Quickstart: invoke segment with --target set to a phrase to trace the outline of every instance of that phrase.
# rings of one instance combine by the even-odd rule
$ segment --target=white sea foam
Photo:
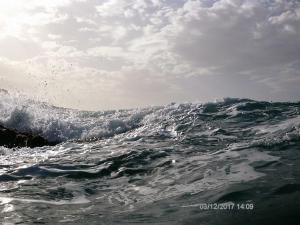
[[[55,205],[66,205],[81,204],[85,204],[91,202],[84,196],[76,196],[78,197],[71,199],[73,200],[67,200],[51,201],[35,199],[18,198],[2,197],[0,195],[0,205],[3,205],[14,202],[14,201],[26,203],[37,203]]]
[[[231,98],[227,98],[214,103],[198,104],[172,104],[162,107],[152,107],[141,109],[89,112],[55,107],[46,104],[42,102],[34,101],[23,96],[11,94],[3,91],[0,94],[0,124],[22,131],[30,131],[41,135],[50,141],[85,140],[104,138],[120,135],[125,140],[138,140],[142,137],[156,136],[172,138],[180,138],[181,135],[180,126],[193,127],[197,119],[198,113],[222,113],[233,117],[239,114],[239,107],[244,106],[248,100],[243,100]],[[259,135],[269,134],[275,141],[279,139],[282,140],[296,139],[300,137],[300,116],[271,125],[271,124],[251,127]],[[220,127],[205,127],[197,133],[197,136],[212,136]],[[231,135],[217,134],[219,139],[236,139],[236,137]],[[218,105],[223,106],[222,110],[218,112]]]
[[[15,96],[7,94],[0,93],[0,122],[9,128],[13,128],[22,131],[28,131],[40,134],[51,141],[65,141],[71,139],[83,139],[107,137],[117,134],[125,132],[137,126],[143,116],[148,113],[142,110],[117,111],[87,112],[50,106],[44,103],[33,101],[19,95]]]
[[[31,100],[23,96],[17,95],[12,95],[5,93],[0,93],[0,122],[6,126],[17,130],[33,132],[41,135],[50,141],[66,141],[72,139],[79,139],[83,140],[96,139],[104,137],[110,137],[131,131],[127,138],[130,139],[143,135],[149,136],[156,135],[175,137],[177,136],[176,127],[176,122],[174,118],[176,115],[197,107],[199,105],[183,104],[171,104],[164,107],[152,107],[141,109],[103,111],[93,112],[81,111],[51,106],[44,103]],[[165,124],[173,121],[173,123],[166,125]]]

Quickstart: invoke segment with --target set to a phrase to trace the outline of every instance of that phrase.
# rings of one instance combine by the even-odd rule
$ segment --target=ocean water
[[[153,224],[157,225],[190,224],[218,225],[225,224],[299,224],[300,215],[300,103],[281,103],[261,102],[248,99],[237,99],[229,98],[212,103],[198,104],[170,104],[165,106],[140,109],[90,112],[59,108],[19,96],[0,92],[0,123],[8,127],[41,135],[51,141],[60,141],[58,145],[49,147],[9,149],[0,146],[0,224],[104,224]],[[203,207],[218,207],[222,204],[232,204],[232,209],[208,208]]]

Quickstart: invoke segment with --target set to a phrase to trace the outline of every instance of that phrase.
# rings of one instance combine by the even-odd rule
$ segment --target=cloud
[[[41,80],[48,81],[48,96],[55,96],[55,103],[74,107],[97,108],[106,108],[131,107],[152,104],[163,104],[173,101],[191,101],[198,100],[205,101],[224,96],[263,98],[270,96],[276,100],[300,99],[299,92],[294,89],[299,84],[300,52],[300,2],[293,1],[270,0],[266,1],[252,0],[183,0],[179,1],[167,0],[106,0],[102,1],[92,0],[88,1],[78,0],[43,1],[32,0],[23,5],[17,0],[1,1],[0,8],[0,36],[1,58],[13,63],[20,69],[24,65]],[[74,98],[84,102],[84,107],[71,98],[65,99],[63,85],[67,86]],[[8,72],[3,75],[12,85],[16,81],[9,78]],[[94,96],[106,96],[100,101]],[[59,68],[52,72],[52,66]],[[75,88],[77,84],[81,88]]]

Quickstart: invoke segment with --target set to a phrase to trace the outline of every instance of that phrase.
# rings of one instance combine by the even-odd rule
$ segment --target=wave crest
[[[51,106],[42,102],[34,101],[24,97],[11,95],[5,92],[0,92],[0,122],[5,126],[22,131],[30,132],[41,135],[49,141],[58,142],[70,140],[91,140],[112,137],[116,135],[120,135],[128,140],[135,140],[145,137],[172,138],[178,138],[184,141],[191,141],[200,142],[205,139],[227,139],[234,140],[238,138],[249,138],[254,139],[255,135],[262,143],[275,142],[279,140],[298,140],[300,136],[299,131],[299,103],[280,103],[260,102],[248,99],[227,98],[222,101],[218,101],[213,103],[197,104],[185,103],[187,104],[172,104],[160,107],[151,107],[142,109],[122,110],[101,111],[95,112],[81,111]],[[290,132],[281,124],[291,124],[289,123],[298,124]],[[235,132],[236,129],[248,130],[250,132]],[[271,132],[274,128],[280,130],[276,132]]]

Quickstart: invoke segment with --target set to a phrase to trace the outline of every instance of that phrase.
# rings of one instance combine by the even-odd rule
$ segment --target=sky
[[[25,0],[0,0],[0,87],[11,92],[23,93],[34,98],[59,106],[90,110],[95,110],[142,107],[152,105],[161,105],[173,102],[205,102],[226,97],[235,97],[274,101],[300,101],[300,1],[296,0]]]

